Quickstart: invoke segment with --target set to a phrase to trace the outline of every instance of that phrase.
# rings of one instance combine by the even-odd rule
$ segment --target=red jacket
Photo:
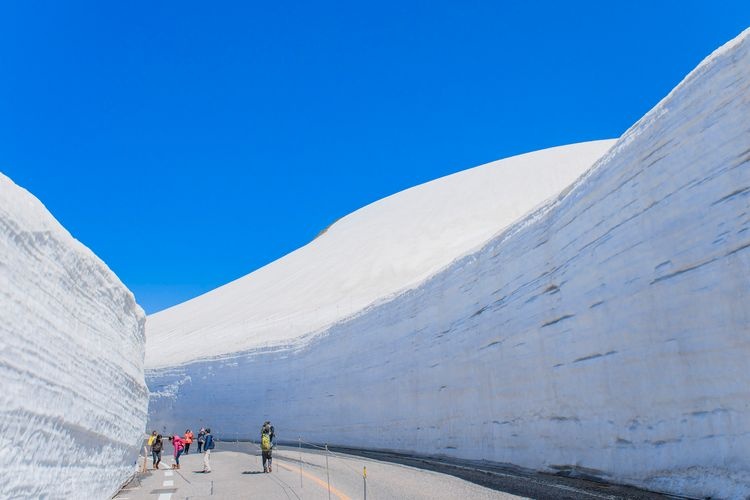
[[[194,435],[192,431],[187,431],[184,438],[185,443],[190,444],[192,443]]]
[[[178,435],[174,435],[176,436],[173,436],[172,442],[174,449],[174,455],[176,458],[178,451],[184,449],[184,442]]]

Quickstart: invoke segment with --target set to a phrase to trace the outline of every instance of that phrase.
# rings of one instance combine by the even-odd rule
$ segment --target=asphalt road
[[[615,500],[624,499],[645,500],[675,498],[623,486],[605,484],[585,479],[538,473],[507,467],[463,461],[404,456],[395,454],[346,449],[331,449],[328,453],[312,446],[302,448],[281,446],[274,449],[273,473],[262,473],[260,453],[256,444],[247,442],[217,442],[217,449],[211,454],[212,474],[202,474],[202,457],[196,453],[181,457],[181,470],[153,470],[140,474],[114,498],[120,500],[237,499],[248,498],[292,500],[315,499],[364,499],[366,490],[367,499],[505,499],[528,498],[547,500]],[[172,464],[172,455],[164,455],[163,464]],[[365,485],[364,467],[367,473]]]
[[[687,497],[672,496],[621,485],[604,483],[580,474],[576,475],[572,473],[550,474],[536,472],[511,466],[456,459],[419,457],[390,453],[342,448],[337,448],[333,450],[349,455],[362,456],[385,462],[391,462],[448,475],[452,475],[470,482],[495,490],[525,498],[544,500],[594,500],[598,499],[617,500],[646,500],[687,499]]]
[[[281,447],[274,449],[273,472],[268,474],[262,472],[260,453],[253,443],[217,442],[217,448],[211,455],[212,474],[202,474],[202,457],[195,452],[181,458],[181,470],[151,470],[137,477],[114,497],[118,500],[239,499],[298,500],[338,500],[363,499],[365,495],[364,467],[367,468],[367,500],[386,499],[466,499],[515,499],[520,497],[483,487],[453,476],[358,456],[348,456],[334,452],[327,454],[322,450]],[[162,465],[172,463],[171,455],[163,456]]]

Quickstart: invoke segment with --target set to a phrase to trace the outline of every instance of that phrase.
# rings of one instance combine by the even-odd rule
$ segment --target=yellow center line
[[[305,477],[309,479],[328,491],[328,487],[327,483],[312,475],[298,468],[292,467],[279,462],[277,457],[274,461],[276,465],[280,466],[285,469],[292,472],[299,472]],[[341,500],[351,500],[351,498],[345,494],[335,488],[332,485],[330,488],[330,492],[335,495]]]

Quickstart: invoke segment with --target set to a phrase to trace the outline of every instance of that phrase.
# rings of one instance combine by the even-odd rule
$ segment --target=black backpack
[[[152,447],[152,451],[157,453],[162,451],[162,445],[163,447],[162,441],[161,439],[157,439],[153,444]]]

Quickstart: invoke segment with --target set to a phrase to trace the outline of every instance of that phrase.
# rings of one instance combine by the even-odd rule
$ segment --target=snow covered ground
[[[380,200],[339,220],[310,244],[246,276],[202,296],[149,317],[146,362],[148,367],[169,366],[204,357],[291,343],[300,344],[315,334],[377,302],[381,302],[433,275],[457,258],[477,249],[500,231],[542,202],[560,192],[602,156],[615,141],[597,141],[536,152],[499,161],[451,175]]]
[[[382,201],[388,210],[371,205],[336,224],[316,242],[243,279],[149,319],[147,355],[151,426],[176,430],[208,424],[221,436],[255,437],[259,422],[272,418],[282,439],[303,439],[342,445],[505,462],[541,470],[582,472],[610,480],[689,495],[734,498],[750,496],[750,336],[750,30],[709,56],[667,97],[635,125],[595,165],[558,196],[565,182],[527,199],[524,189],[546,181],[557,154],[569,153],[579,173],[609,147],[608,142],[529,154],[550,156],[533,174],[520,168],[528,183],[509,188],[516,196],[489,213],[496,226],[469,230],[475,206],[453,219],[442,220],[474,199],[473,188],[490,182],[483,178],[470,188],[449,177],[434,191],[423,185],[424,199],[409,203],[408,191]],[[380,236],[346,249],[324,243],[345,230],[364,237],[371,230]],[[370,268],[377,286],[390,274],[401,276],[369,295],[359,290]],[[450,242],[467,229],[472,238],[446,251],[446,241],[431,237],[451,230]],[[423,225],[411,224],[411,209],[438,229],[414,236]],[[505,187],[503,163],[481,168],[497,171],[496,185]],[[319,262],[342,264],[313,276]],[[394,214],[381,230],[376,215]],[[297,300],[321,297],[313,308]],[[418,263],[437,254],[435,261],[421,268]],[[417,255],[407,267],[397,259]],[[391,267],[373,265],[382,255]],[[395,235],[381,248],[376,241]]]
[[[0,173],[0,381],[0,498],[109,498],[132,473],[145,426],[148,397],[143,370],[145,316],[131,294],[105,264],[67,232],[36,198]]]

